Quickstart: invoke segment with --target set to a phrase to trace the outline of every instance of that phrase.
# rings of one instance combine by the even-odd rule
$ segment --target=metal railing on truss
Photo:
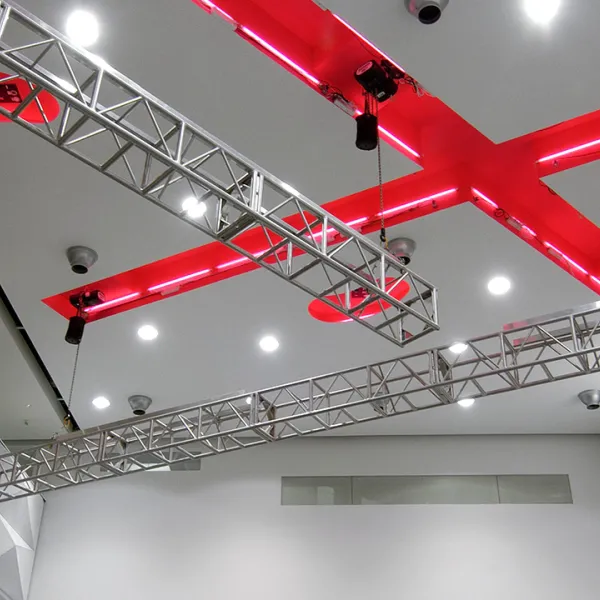
[[[407,268],[397,258],[351,227],[360,223],[344,223],[189,120],[89,52],[72,44],[67,38],[14,3],[0,0],[0,62],[6,74],[0,77],[0,85],[8,85],[18,80],[26,81],[25,93],[15,95],[9,108],[0,104],[0,113],[122,185],[242,255],[242,257],[266,269],[400,347],[438,329],[437,288]],[[190,195],[207,205],[206,213],[194,219],[181,209],[182,200]],[[258,252],[244,248],[242,234],[252,228],[260,233],[261,247]],[[48,92],[58,100],[58,114],[50,119],[43,94]],[[394,292],[403,281],[411,287],[408,295],[399,300]],[[352,303],[352,293],[358,289],[365,295],[359,303]],[[361,317],[372,313],[375,305],[379,313],[367,319]],[[33,111],[39,123],[25,117]],[[153,290],[141,290],[143,296]]]
[[[507,326],[502,331],[465,342],[465,350],[457,356],[445,347],[433,348],[397,358],[204,403],[195,403],[61,437],[47,445],[0,457],[0,501],[188,461],[372,421],[449,405],[465,398],[480,398],[600,371],[600,306],[600,302],[585,307]]]

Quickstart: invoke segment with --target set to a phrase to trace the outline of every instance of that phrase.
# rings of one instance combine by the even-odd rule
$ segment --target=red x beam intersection
[[[591,289],[600,292],[600,229],[542,182],[539,178],[600,159],[600,110],[496,145],[438,99],[428,94],[417,95],[411,85],[403,85],[393,98],[381,106],[379,117],[381,137],[424,169],[419,172],[385,183],[385,225],[391,226],[469,201]],[[201,7],[232,23],[236,33],[331,101],[333,90],[358,107],[362,102],[362,90],[353,77],[356,68],[371,58],[388,58],[342,19],[309,0],[281,3],[276,0],[219,0],[218,6],[209,0],[192,0]],[[43,300],[46,304],[67,318],[75,314],[69,297],[85,289],[102,289],[108,301],[89,314],[90,322],[257,269],[256,265],[217,241]],[[378,189],[372,188],[323,205],[328,211],[363,233],[379,229],[380,215]],[[264,234],[257,228],[240,235],[235,241],[252,253],[259,253],[265,246]]]

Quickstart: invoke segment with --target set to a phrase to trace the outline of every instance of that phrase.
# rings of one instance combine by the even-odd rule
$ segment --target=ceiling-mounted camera
[[[77,314],[69,319],[69,323],[65,339],[68,344],[79,345],[82,339],[85,327],[86,321],[84,314],[85,309],[100,305],[105,301],[105,295],[99,290],[92,290],[72,295],[69,300],[72,305],[77,309]]]

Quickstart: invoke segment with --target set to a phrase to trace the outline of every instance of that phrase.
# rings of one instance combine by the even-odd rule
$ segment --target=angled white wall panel
[[[43,511],[43,500],[40,495],[31,497],[14,500],[0,504],[0,600],[27,600],[28,596],[39,532]],[[0,441],[0,453],[9,452]]]

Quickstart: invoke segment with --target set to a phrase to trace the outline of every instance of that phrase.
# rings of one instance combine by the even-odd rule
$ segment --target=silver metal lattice
[[[28,93],[9,108],[0,105],[0,113],[213,238],[252,261],[312,295],[368,329],[401,346],[438,329],[437,291],[430,283],[402,265],[398,259],[352,228],[360,222],[345,224],[289,186],[242,156],[90,53],[73,45],[64,36],[13,3],[0,0],[0,63],[8,74],[0,79],[0,87],[21,78],[26,81]],[[181,208],[182,200],[190,195],[205,203],[208,209],[200,218],[190,218]],[[252,228],[261,234],[261,251],[253,254],[243,247],[243,233]],[[40,95],[45,89],[59,101],[60,113],[50,122]],[[406,281],[411,292],[401,300],[394,297],[394,290]],[[34,109],[41,115],[39,125],[24,119],[24,111]],[[376,305],[381,311],[366,321],[365,316]],[[357,289],[362,293],[360,302],[351,302]]]
[[[334,430],[354,424],[445,406],[464,398],[480,398],[600,371],[600,302],[587,307],[542,318],[465,342],[467,349],[457,357],[444,347],[435,348],[397,358],[205,403],[196,403],[58,438],[51,444],[0,457],[0,501],[188,461],[297,437]]]

